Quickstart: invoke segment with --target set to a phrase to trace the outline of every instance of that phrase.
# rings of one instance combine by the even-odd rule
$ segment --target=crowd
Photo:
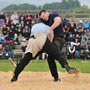
[[[13,14],[7,13],[5,16],[1,11],[0,13],[0,56],[2,59],[6,59],[7,56],[12,57],[12,50],[15,49],[15,45],[21,45],[21,48],[23,51],[24,52],[27,45],[27,42],[29,38],[31,33],[31,28],[33,24],[34,26],[35,22],[36,24],[38,19],[38,15],[39,14],[35,13],[32,15],[29,11],[26,16],[23,12],[21,15],[18,15],[15,11]],[[80,19],[78,23],[72,23],[74,22],[70,23],[67,19],[66,20],[63,16],[62,20],[63,24],[64,36],[66,43],[65,47],[62,50],[62,54],[63,52],[65,56],[67,56],[67,52],[69,52],[68,56],[70,57],[67,57],[72,59],[74,58],[78,59],[80,55],[80,51],[83,50],[84,52],[84,59],[88,59],[88,57],[90,49],[90,25],[88,21],[86,20],[83,21],[81,20]]]

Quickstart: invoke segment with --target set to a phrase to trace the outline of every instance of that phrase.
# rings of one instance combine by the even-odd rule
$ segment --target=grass
[[[49,69],[48,65],[47,60],[41,60],[35,61],[37,60],[33,60],[25,67],[24,71],[28,71],[39,72],[45,72],[49,71]],[[70,66],[75,67],[79,69],[81,69],[79,70],[83,73],[90,73],[90,60],[68,60],[68,62]],[[14,67],[13,67],[9,64],[8,60],[0,60],[0,71],[8,72],[9,71],[14,71]],[[59,64],[56,60],[58,71],[63,72],[67,71],[66,70],[60,67],[62,66],[60,65]]]

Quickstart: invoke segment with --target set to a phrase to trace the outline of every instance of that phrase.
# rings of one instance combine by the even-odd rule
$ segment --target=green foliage
[[[37,8],[37,6],[25,3],[24,4],[14,5],[15,4],[10,5],[3,9],[4,10],[36,10],[40,9],[38,10],[45,9],[59,9],[57,10],[64,9],[73,9],[81,7],[79,0],[62,0],[62,2],[61,2],[47,3],[42,6],[42,9],[41,6],[38,6]],[[86,5],[82,6],[87,8],[87,6]]]
[[[13,5],[13,4],[8,6],[2,10],[37,10],[38,8],[34,5],[29,4],[25,3],[25,4]]]
[[[59,2],[48,4],[48,3],[43,5],[43,9],[72,9],[77,8],[81,6],[79,1],[77,0],[62,0],[63,1],[61,3],[57,3]]]

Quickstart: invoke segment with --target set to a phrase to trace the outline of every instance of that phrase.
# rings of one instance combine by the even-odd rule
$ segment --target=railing
[[[78,20],[81,20],[79,19],[83,20],[87,19],[90,23],[90,10],[47,10],[51,12],[54,11],[56,11],[60,16],[61,17],[66,17],[70,22],[75,21],[73,22],[78,22]],[[7,13],[8,12],[12,14],[13,12],[17,12],[19,16],[22,12],[23,13],[28,14],[26,13],[31,12],[31,14],[38,13],[41,11],[39,10],[1,10],[0,12],[4,12],[5,16]]]

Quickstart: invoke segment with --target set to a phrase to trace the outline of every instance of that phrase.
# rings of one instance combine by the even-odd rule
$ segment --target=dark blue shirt
[[[63,26],[62,22],[60,25],[53,30],[54,32],[54,37],[64,37]],[[58,17],[60,16],[57,14],[50,14],[49,17],[48,21],[44,21],[44,23],[50,26],[52,26],[53,22],[54,24],[54,20],[57,16]]]

